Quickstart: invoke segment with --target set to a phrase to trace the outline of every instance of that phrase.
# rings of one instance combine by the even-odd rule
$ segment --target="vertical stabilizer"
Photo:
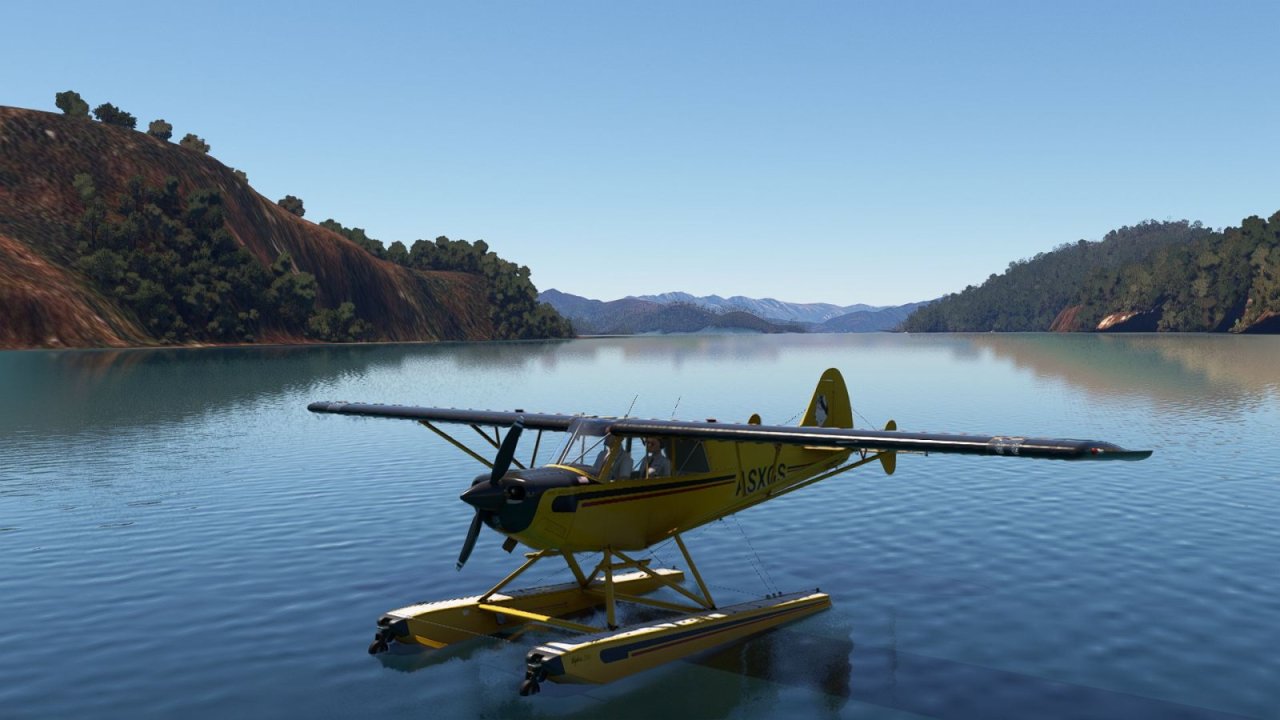
[[[822,374],[809,405],[801,422],[801,426],[809,426],[853,428],[852,410],[847,389],[841,373],[836,368],[830,368]]]

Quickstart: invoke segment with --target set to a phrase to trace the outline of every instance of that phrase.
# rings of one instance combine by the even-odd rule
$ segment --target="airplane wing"
[[[518,419],[526,429],[553,431],[565,431],[580,415],[529,413],[521,410],[509,411],[487,411],[447,408],[440,408],[344,402],[312,402],[307,409],[317,413],[327,413],[367,417],[402,419],[443,423],[454,423],[506,427],[512,426]]]
[[[690,439],[801,445],[863,451],[894,451],[1027,457],[1068,460],[1143,460],[1153,453],[1149,450],[1128,450],[1107,442],[1090,440],[885,431],[803,426],[784,426],[634,419],[600,418],[609,423],[608,431],[622,437],[660,436]],[[314,402],[307,407],[312,412],[436,422],[508,427],[520,420],[527,430],[566,431],[581,415],[530,413],[522,411],[493,411],[339,402]]]
[[[1027,457],[1068,460],[1143,460],[1153,453],[1149,450],[1127,450],[1112,443],[1090,440],[883,431],[839,428],[727,424],[715,422],[689,422],[631,419],[621,419],[611,423],[610,432],[622,436],[652,436],[814,446],[864,451],[896,451]]]

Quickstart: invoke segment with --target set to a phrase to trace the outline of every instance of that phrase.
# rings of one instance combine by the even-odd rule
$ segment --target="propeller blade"
[[[523,419],[518,419],[509,430],[502,443],[495,458],[490,479],[490,484],[496,484],[507,473],[513,460],[519,438],[523,430]]]
[[[460,571],[467,561],[474,547],[480,531],[482,523],[481,513],[477,509],[469,529],[456,565],[456,569]]]

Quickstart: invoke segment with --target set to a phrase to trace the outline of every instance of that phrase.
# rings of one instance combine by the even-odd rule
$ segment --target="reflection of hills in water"
[[[685,360],[698,358],[720,360],[776,359],[788,352],[821,349],[836,351],[854,348],[876,348],[901,346],[903,336],[885,333],[867,333],[854,336],[842,334],[735,335],[686,335],[599,337],[589,338],[566,344],[556,355],[562,358],[592,358],[607,352],[618,352],[628,359],[663,359],[678,367]]]
[[[45,351],[0,353],[0,396],[5,397],[6,407],[0,414],[0,433],[19,431],[46,433],[72,432],[84,429],[134,427],[181,420],[230,407],[249,407],[275,395],[304,393],[322,383],[402,365],[407,359],[437,355],[471,367],[523,365],[552,350],[557,343],[440,344],[82,351]]]
[[[1280,338],[1270,336],[989,334],[929,335],[864,334],[844,335],[623,337],[572,341],[100,351],[47,351],[0,353],[0,396],[7,402],[0,416],[0,432],[62,433],[95,428],[139,427],[159,422],[174,422],[231,407],[250,407],[281,394],[309,395],[320,385],[398,369],[427,359],[467,370],[551,369],[563,362],[593,364],[612,356],[631,364],[652,361],[678,368],[688,361],[732,362],[773,361],[792,353],[830,353],[832,364],[839,364],[842,356],[863,351],[942,351],[959,360],[974,360],[987,353],[1044,377],[1060,379],[1102,398],[1146,398],[1179,412],[1234,413],[1275,401],[1280,395]]]
[[[1172,408],[1197,407],[1217,415],[1262,406],[1280,396],[1280,338],[1259,336],[1179,335],[976,334],[955,336],[977,351],[986,351],[1041,376],[1061,379],[1094,395],[1106,397],[1141,397]],[[1213,398],[1213,404],[1206,406],[1205,398]]]

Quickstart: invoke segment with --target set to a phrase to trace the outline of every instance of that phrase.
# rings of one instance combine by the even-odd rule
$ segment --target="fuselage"
[[[637,550],[768,499],[844,463],[851,456],[848,450],[733,442],[707,441],[681,447],[672,445],[669,473],[655,478],[633,470],[619,473],[617,463],[627,459],[618,442],[602,465],[563,462],[507,473],[496,487],[480,479],[463,498],[480,509],[487,525],[531,548],[574,551]]]

